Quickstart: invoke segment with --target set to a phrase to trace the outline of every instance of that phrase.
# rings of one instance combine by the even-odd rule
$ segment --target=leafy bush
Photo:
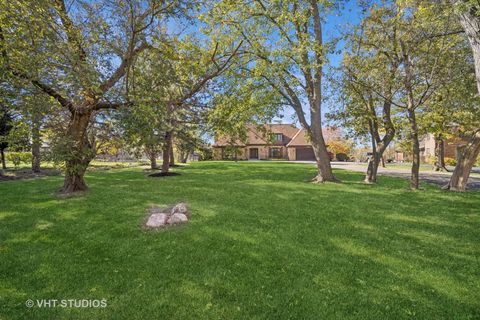
[[[347,161],[349,158],[347,154],[343,153],[337,153],[336,156],[336,160],[339,161]]]
[[[14,164],[15,168],[17,168],[21,163],[30,164],[32,161],[32,154],[29,152],[8,152],[6,155],[6,159]]]
[[[435,156],[426,156],[425,159],[425,163],[432,165],[434,165],[436,163],[437,159],[437,157]]]
[[[197,152],[199,156],[199,159],[200,161],[213,160],[213,152],[211,148],[205,147],[201,147],[197,149]]]
[[[346,155],[350,153],[351,149],[351,148],[346,142],[342,141],[339,141],[333,140],[328,142],[328,151],[332,152],[332,153],[337,155],[340,154],[344,154]],[[343,161],[341,160],[340,160],[338,161]]]
[[[456,164],[456,160],[452,158],[446,157],[445,158],[445,164],[451,166],[455,166]]]

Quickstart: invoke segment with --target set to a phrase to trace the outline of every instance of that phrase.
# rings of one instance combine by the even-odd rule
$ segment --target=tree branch
[[[68,99],[63,96],[57,91],[50,86],[36,79],[33,79],[26,74],[18,71],[11,67],[9,60],[8,54],[6,48],[5,39],[1,25],[0,28],[0,48],[2,57],[4,61],[4,64],[7,68],[12,74],[12,75],[16,77],[30,82],[45,93],[54,98],[64,107],[68,108],[71,111],[73,111],[73,103]]]
[[[64,0],[56,0],[56,7],[68,38],[68,42],[74,47],[79,57],[80,61],[86,61],[86,53],[82,45],[81,41],[81,37],[76,27],[73,22],[68,15]]]
[[[99,88],[101,96],[102,95],[115,85],[126,73],[128,69],[131,65],[135,56],[136,56],[150,46],[146,42],[142,42],[140,46],[132,50],[128,50],[124,57],[123,57],[121,62],[119,66],[111,76],[111,77],[104,81]]]

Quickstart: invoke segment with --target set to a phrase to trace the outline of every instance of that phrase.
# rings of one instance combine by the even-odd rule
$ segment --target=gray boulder
[[[181,213],[175,213],[168,219],[167,223],[170,224],[178,224],[188,222],[188,218],[185,214]]]
[[[184,203],[178,203],[172,208],[171,212],[172,214],[179,213],[186,214],[188,211],[187,205]]]
[[[146,226],[152,228],[156,228],[164,226],[167,223],[168,215],[164,213],[154,213],[150,215],[146,223]]]

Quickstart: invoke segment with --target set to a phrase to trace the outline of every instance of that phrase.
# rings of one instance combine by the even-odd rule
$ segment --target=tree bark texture
[[[2,169],[5,170],[7,169],[6,162],[5,158],[4,149],[0,149],[0,153],[2,166]]]
[[[163,162],[162,163],[161,172],[165,174],[169,172],[170,162],[170,154],[172,143],[172,132],[168,130],[165,134],[165,140],[164,145],[162,149],[162,158]]]
[[[170,146],[169,165],[171,166],[175,166],[175,158],[173,146],[173,141]]]
[[[420,156],[420,148],[418,128],[415,109],[416,109],[413,88],[413,77],[412,64],[409,53],[402,41],[400,43],[402,52],[404,67],[404,76],[403,78],[404,86],[407,96],[407,106],[406,108],[407,116],[410,126],[410,136],[412,144],[412,162],[410,186],[411,189],[416,190],[419,188],[419,178]]]
[[[369,104],[369,112],[372,113],[372,120],[368,122],[372,141],[372,156],[369,160],[366,175],[364,181],[367,183],[376,183],[377,181],[378,168],[381,162],[384,168],[385,167],[383,155],[388,146],[395,136],[395,129],[392,121],[391,120],[391,102],[385,100],[383,106],[383,124],[386,131],[384,136],[380,139],[378,124],[376,123],[377,119],[373,105]]]
[[[7,164],[5,160],[5,151],[2,149],[0,149],[0,153],[2,160],[2,168],[3,170],[7,170]]]
[[[84,179],[84,175],[89,164],[95,155],[93,148],[88,141],[87,130],[93,110],[86,108],[80,110],[76,110],[72,113],[66,134],[67,150],[66,149],[67,154],[64,184],[60,191],[62,193],[71,193],[89,190]]]
[[[149,152],[150,164],[152,170],[156,169],[157,167],[157,156],[156,152]]]
[[[418,128],[416,120],[416,115],[414,110],[409,109],[407,112],[410,125],[410,134],[412,145],[412,162],[411,175],[410,188],[414,190],[419,189],[419,179],[420,157],[420,144],[419,139]]]
[[[444,189],[461,192],[465,191],[468,181],[471,170],[476,160],[480,153],[480,130],[477,130],[472,136],[465,148],[463,152],[459,155],[456,166],[451,177],[449,184],[444,187]]]
[[[449,171],[446,169],[445,162],[445,142],[442,136],[440,135],[435,135],[435,157],[434,170],[437,171]]]
[[[475,69],[476,81],[478,94],[480,94],[480,14],[480,4],[471,2],[466,11],[460,8],[458,14],[460,22],[468,38],[473,54]],[[446,189],[454,191],[465,191],[469,176],[472,168],[480,151],[480,128],[477,128],[462,154],[459,155],[456,166],[449,183],[445,188]],[[457,0],[451,0],[452,4],[461,6],[466,4],[465,1]]]
[[[32,118],[32,133],[31,131],[32,137],[32,171],[38,174],[41,170],[41,159],[40,148],[41,144],[40,129],[40,125],[41,117],[34,115]]]
[[[306,130],[310,135],[312,146],[316,160],[317,170],[317,175],[313,180],[314,182],[321,183],[328,181],[333,182],[338,182],[339,180],[334,176],[330,162],[330,158],[323,135],[322,128],[321,110],[322,98],[322,78],[324,58],[323,53],[317,52],[315,54],[315,59],[317,63],[313,77],[309,76],[308,86],[313,89],[310,93],[309,96],[311,123],[310,130]],[[315,37],[316,45],[323,46],[322,23],[319,10],[319,4],[316,0],[311,0],[310,3],[313,20],[313,29]],[[298,115],[300,110],[296,109]],[[303,114],[303,110],[302,113],[302,119],[304,119]]]

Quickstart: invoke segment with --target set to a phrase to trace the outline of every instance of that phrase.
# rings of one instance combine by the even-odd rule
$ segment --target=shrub
[[[347,154],[343,153],[337,153],[336,156],[337,161],[347,161],[349,158]]]
[[[6,155],[6,159],[14,164],[15,168],[17,168],[21,163],[30,164],[32,161],[32,154],[29,152],[8,152]]]
[[[425,158],[425,163],[432,165],[434,165],[436,163],[437,159],[437,157],[435,156],[428,156],[426,157]]]
[[[445,158],[445,164],[451,166],[455,166],[456,164],[456,160],[452,158],[446,157]]]

